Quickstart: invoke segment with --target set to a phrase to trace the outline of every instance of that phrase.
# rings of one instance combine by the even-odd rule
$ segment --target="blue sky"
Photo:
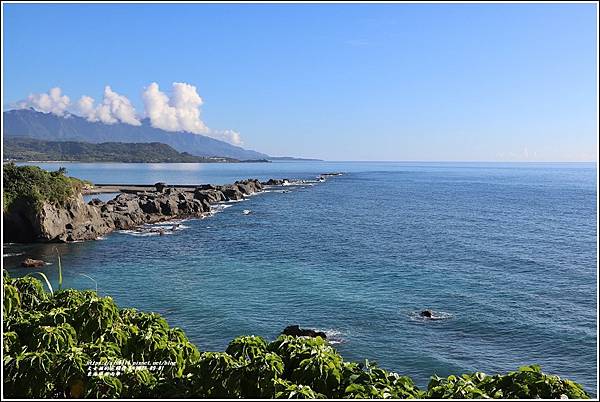
[[[597,160],[597,79],[596,4],[319,4],[306,5],[282,4],[255,5],[215,4],[96,4],[78,5],[4,4],[4,108],[30,95],[58,87],[74,102],[84,94],[101,101],[105,84],[130,99],[139,114],[143,114],[142,90],[155,81],[167,95],[173,81],[195,85],[204,102],[201,108],[202,121],[211,129],[239,131],[245,147],[274,155],[292,155],[337,160]]]

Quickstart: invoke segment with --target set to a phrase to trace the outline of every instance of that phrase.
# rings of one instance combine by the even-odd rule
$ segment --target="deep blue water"
[[[171,325],[181,326],[201,350],[224,350],[229,340],[240,334],[257,334],[272,340],[289,323],[326,330],[342,343],[335,345],[347,360],[375,359],[382,366],[413,377],[421,387],[426,385],[429,376],[482,370],[490,373],[505,372],[525,364],[538,363],[547,372],[575,379],[596,395],[597,339],[597,247],[596,164],[358,163],[292,162],[265,164],[64,164],[71,175],[105,183],[225,183],[244,178],[311,178],[322,172],[343,171],[347,174],[309,187],[289,187],[290,193],[268,192],[235,204],[210,218],[184,222],[187,228],[172,235],[143,237],[120,233],[111,234],[104,240],[64,245],[4,246],[4,254],[19,253],[55,262],[54,246],[61,252],[66,286],[94,288],[93,282],[82,274],[94,277],[100,293],[113,296],[119,305],[163,313]],[[437,321],[421,321],[413,314],[427,307],[449,318]],[[17,267],[24,255],[3,258],[6,267],[16,276],[28,272]],[[54,265],[45,269],[55,278]],[[242,209],[251,209],[254,214],[242,215]]]

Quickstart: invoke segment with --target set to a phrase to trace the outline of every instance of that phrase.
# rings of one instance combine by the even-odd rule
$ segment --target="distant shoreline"
[[[229,164],[234,163],[271,163],[271,161],[266,159],[254,160],[226,161],[217,161],[209,162],[211,161],[193,162],[167,161],[156,162],[148,161],[131,161],[127,162],[121,161],[106,161],[102,160],[100,161],[78,160],[28,160],[8,159],[4,159],[3,163],[71,163],[120,163],[142,164],[159,163],[161,164],[166,163],[173,164],[180,163],[205,163],[209,164],[218,163],[225,163]]]
[[[237,158],[217,153],[212,154],[205,150],[206,155],[194,155],[187,152],[180,152],[166,144],[157,142],[143,143],[110,142],[96,143],[91,143],[79,141],[47,141],[30,138],[8,137],[3,142],[4,160],[16,162],[31,162],[38,163],[46,161],[62,163],[67,161],[96,163],[97,162],[152,163],[223,163],[270,162],[266,157],[248,158]]]
[[[361,160],[349,160],[345,161],[341,160],[302,159],[276,159],[254,160],[248,160],[232,162],[136,162],[110,161],[61,160],[28,160],[4,159],[2,163],[82,163],[107,164],[114,163],[137,164],[187,164],[206,163],[210,164],[215,163],[253,163],[292,162],[316,162],[339,163],[385,163],[408,164],[418,164],[431,165],[435,164],[448,165],[473,165],[477,164],[492,165],[542,165],[546,164],[553,165],[597,165],[598,161],[383,161]]]

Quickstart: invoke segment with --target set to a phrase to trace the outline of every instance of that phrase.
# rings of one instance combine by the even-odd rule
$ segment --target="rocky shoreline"
[[[194,188],[183,188],[168,186],[164,183],[156,183],[152,192],[147,188],[141,191],[122,193],[106,203],[96,198],[85,204],[81,193],[60,205],[45,203],[39,207],[20,201],[15,202],[10,211],[4,213],[4,241],[19,243],[46,242],[67,242],[93,240],[116,230],[130,230],[145,224],[151,224],[174,219],[199,218],[210,215],[213,205],[224,202],[241,200],[251,195],[262,192],[268,186],[283,186],[304,181],[291,181],[287,179],[271,179],[262,183],[256,179],[248,179],[225,185],[201,185]],[[322,181],[331,174],[322,174],[315,181]]]

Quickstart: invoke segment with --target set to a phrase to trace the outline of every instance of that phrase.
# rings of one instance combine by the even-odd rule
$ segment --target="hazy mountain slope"
[[[22,137],[5,137],[3,147],[5,160],[24,161],[50,161],[54,160],[88,162],[142,162],[149,163],[190,162],[196,163],[201,162],[207,163],[212,162],[238,162],[239,160],[231,158],[195,156],[185,152],[180,153],[168,145],[160,143],[124,143],[120,142],[92,143],[68,141],[47,141]]]
[[[109,142],[127,142],[131,143],[150,142],[159,142],[169,145],[179,152],[186,152],[199,156],[217,156],[241,159],[265,159],[268,155],[239,147],[206,136],[182,132],[170,132],[151,127],[147,119],[143,120],[141,126],[136,126],[120,123],[107,125],[99,122],[90,122],[81,117],[72,115],[64,117],[39,112],[29,109],[4,111],[3,134],[8,137],[27,137],[50,141],[81,141],[94,143]]]

